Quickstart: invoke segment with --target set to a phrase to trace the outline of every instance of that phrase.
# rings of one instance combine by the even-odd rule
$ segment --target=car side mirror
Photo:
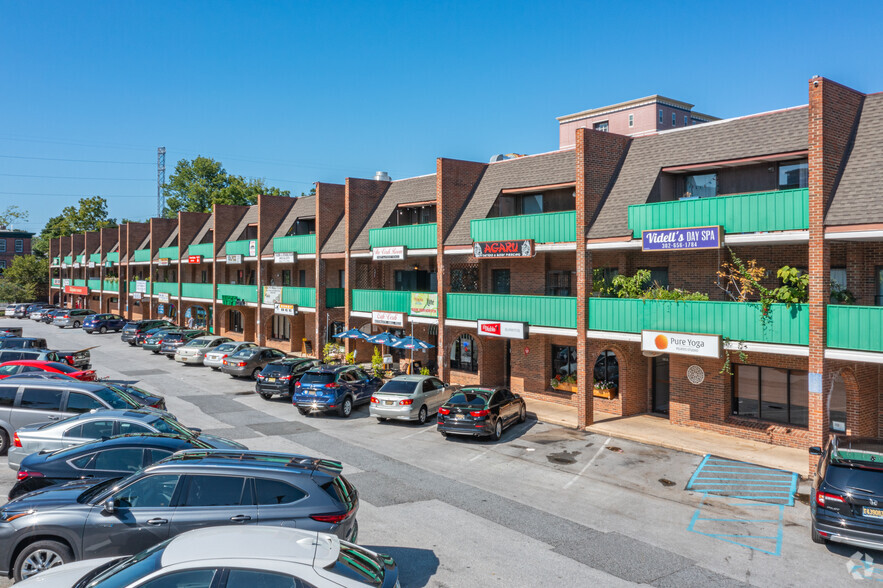
[[[114,500],[112,499],[108,499],[104,504],[104,511],[109,514],[114,514],[116,508],[116,504]]]
[[[819,456],[823,454],[822,448],[817,446],[814,446],[809,448],[809,454]]]

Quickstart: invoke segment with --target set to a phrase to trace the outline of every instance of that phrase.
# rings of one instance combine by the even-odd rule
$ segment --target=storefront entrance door
[[[669,394],[670,390],[669,367],[669,355],[662,355],[657,357],[653,358],[653,368],[652,411],[658,413],[669,414]]]

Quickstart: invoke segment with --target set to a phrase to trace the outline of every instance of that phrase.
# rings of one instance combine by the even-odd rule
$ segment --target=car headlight
[[[10,522],[16,519],[35,513],[36,511],[32,509],[25,511],[19,511],[3,509],[0,513],[0,522]]]

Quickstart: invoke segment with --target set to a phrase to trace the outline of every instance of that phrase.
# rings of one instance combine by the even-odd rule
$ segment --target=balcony
[[[345,306],[345,288],[326,288],[326,298],[325,302],[327,308],[341,307]]]
[[[226,244],[226,255],[234,255],[238,254],[247,257],[255,257],[254,253],[250,253],[253,247],[256,252],[256,240],[241,240],[239,241],[228,241]]]
[[[247,302],[256,303],[258,300],[258,286],[251,285],[217,284],[217,298],[222,299],[226,296],[231,296]]]
[[[134,293],[137,291],[136,288],[136,281],[130,281],[129,284],[129,293]],[[143,294],[146,296],[150,295],[151,289],[151,283],[147,281],[147,292]]]
[[[404,246],[410,249],[433,249],[437,247],[437,223],[422,224],[369,229],[369,244],[371,248],[378,247],[387,247]]]
[[[179,291],[177,282],[154,282],[152,285],[152,290],[153,294],[163,293],[167,293],[171,296],[177,297]]]
[[[408,314],[410,310],[410,304],[411,292],[407,291],[371,290],[352,290],[352,311],[363,312],[381,311],[396,312]]]
[[[182,297],[209,300],[214,300],[214,286],[210,283],[181,283],[181,293]]]
[[[89,261],[91,262],[100,263],[101,261],[101,257],[102,257],[101,253],[95,253],[89,255]]]
[[[76,261],[82,264],[85,264],[86,262],[86,258],[85,254],[80,254],[82,255],[77,256]]]
[[[99,279],[91,279],[91,278],[87,280],[87,285],[90,291],[102,291],[102,281]]]
[[[576,242],[576,211],[563,211],[537,214],[470,220],[470,231],[473,242],[478,242],[504,240],[532,239],[537,243],[553,243]]]
[[[316,234],[307,234],[305,235],[294,235],[274,238],[273,243],[273,249],[274,253],[292,252],[299,254],[316,254]]]
[[[112,292],[117,293],[119,290],[119,279],[105,279],[102,283],[102,290],[106,292]]]
[[[63,263],[69,266],[70,265],[72,264],[72,256],[65,256],[63,259]]]
[[[167,258],[171,260],[179,260],[179,246],[171,246],[169,247],[160,247],[158,251],[158,258]]]
[[[188,247],[187,252],[187,256],[201,256],[204,258],[212,258],[214,253],[213,247],[214,247],[213,243],[204,243],[200,244],[192,244]]]
[[[718,334],[736,341],[746,341],[792,345],[808,345],[809,325],[809,308],[805,305],[794,305],[790,308],[783,304],[772,304],[767,319],[762,320],[760,303],[719,302],[715,301],[680,301],[603,298],[589,298],[588,330],[639,333],[643,330],[656,330],[703,334]]]
[[[828,305],[827,310],[827,347],[835,348],[875,352],[883,352],[883,307],[877,306],[858,306]]]
[[[283,287],[282,294],[282,302],[288,304],[293,304],[302,307],[314,308],[316,305],[316,289],[304,287]]]
[[[576,325],[576,297],[533,296],[460,293],[451,293],[446,295],[447,319],[474,321],[480,319],[523,322],[538,326],[575,329]]]
[[[150,249],[141,249],[134,251],[133,257],[133,262],[147,262],[151,261]]]
[[[60,257],[54,257],[53,259],[52,257],[51,265],[55,266],[60,264]]]
[[[118,251],[116,252],[111,252],[106,255],[106,257],[107,261],[115,263],[119,263],[120,257],[120,255]]]
[[[77,287],[88,287],[87,285],[87,281],[83,279],[75,279],[71,281],[71,285]]]
[[[721,225],[726,234],[764,232],[808,229],[808,189],[794,189],[716,197],[634,205],[628,207],[628,226],[633,232],[633,238],[641,238],[643,230],[681,228]]]

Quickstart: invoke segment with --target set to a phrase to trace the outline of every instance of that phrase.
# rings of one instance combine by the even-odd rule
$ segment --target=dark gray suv
[[[83,480],[26,494],[7,503],[0,511],[0,572],[13,576],[16,581],[33,575],[52,565],[85,559],[134,554],[180,533],[205,526],[254,524],[292,527],[332,533],[347,541],[355,541],[357,533],[356,515],[359,504],[357,491],[341,474],[342,466],[339,462],[297,455],[225,450],[191,450],[177,453],[128,477],[105,480]]]

